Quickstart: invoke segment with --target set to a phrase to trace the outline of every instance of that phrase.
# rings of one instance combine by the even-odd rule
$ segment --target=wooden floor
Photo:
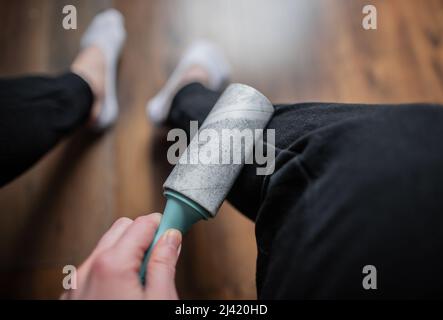
[[[159,0],[153,1],[61,0],[0,0],[0,76],[40,72],[56,73],[65,70],[77,52],[80,37],[91,18],[102,9],[113,5],[124,13],[129,36],[121,63],[118,93],[121,107],[121,116],[116,127],[100,139],[92,139],[87,133],[80,131],[62,143],[30,171],[0,191],[0,296],[19,298],[56,298],[61,291],[62,267],[67,264],[78,264],[86,257],[102,234],[117,217],[124,216],[135,217],[141,214],[162,210],[164,202],[161,193],[161,185],[170,168],[165,163],[165,147],[158,132],[145,120],[144,104],[162,85],[185,47],[195,38],[205,37],[217,41],[226,51],[234,69],[233,80],[255,86],[275,102],[328,101],[376,103],[381,102],[443,102],[443,0],[374,0],[370,1],[328,0],[231,0]],[[177,278],[180,295],[184,298],[255,298],[255,264],[256,254],[253,224],[226,204],[215,220],[198,224],[186,237]],[[362,6],[370,2],[378,8],[378,31],[366,31],[361,28]],[[66,32],[62,27],[62,6],[73,3],[78,8],[79,30]]]

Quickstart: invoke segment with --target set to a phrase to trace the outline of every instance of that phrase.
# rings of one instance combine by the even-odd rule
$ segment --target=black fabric
[[[72,73],[68,73],[57,77],[42,77],[38,76],[9,79],[0,79],[0,187],[4,185],[22,173],[36,162],[47,152],[64,136],[76,128],[87,119],[93,100],[93,94],[88,84],[80,77]]]
[[[276,130],[276,171],[263,179],[257,176],[253,164],[244,168],[228,198],[233,205],[256,222],[256,235],[258,248],[257,271],[258,298],[270,299],[303,298],[418,298],[443,296],[443,196],[443,106],[427,104],[403,105],[365,105],[307,103],[290,105],[277,105],[275,114],[267,127]],[[175,97],[169,119],[171,125],[187,130],[191,119],[202,122],[212,108],[220,93],[210,91],[200,84],[194,83],[183,88]],[[364,265],[374,265],[377,269],[377,290],[363,290],[362,281],[365,276],[362,272]]]

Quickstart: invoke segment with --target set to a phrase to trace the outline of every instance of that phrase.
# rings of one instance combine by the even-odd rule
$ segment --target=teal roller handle
[[[167,201],[160,225],[155,235],[154,239],[149,248],[146,252],[144,257],[140,271],[140,279],[142,284],[145,284],[145,276],[147,264],[153,248],[162,235],[169,229],[173,228],[178,230],[183,234],[187,232],[192,225],[202,219],[207,220],[210,216],[207,210],[206,210],[195,202],[177,192],[168,189],[164,194],[166,195]]]

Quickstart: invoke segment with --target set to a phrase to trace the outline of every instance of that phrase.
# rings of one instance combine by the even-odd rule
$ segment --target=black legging
[[[270,177],[257,176],[254,165],[245,166],[228,198],[233,205],[256,222],[256,234],[258,250],[257,271],[258,298],[272,299],[281,298],[364,298],[443,297],[443,146],[443,106],[433,105],[377,106],[308,103],[276,106],[276,113],[267,127],[276,130],[276,170]],[[221,93],[211,91],[199,84],[191,84],[181,90],[174,99],[170,120],[171,125],[187,130],[190,120],[203,121]],[[374,265],[377,270],[377,290],[364,290],[362,285],[364,265]]]
[[[0,187],[4,185],[28,169],[44,155],[64,136],[86,121],[93,101],[93,94],[88,84],[80,77],[72,73],[68,73],[58,77],[28,77],[12,79],[0,79]]]
[[[270,177],[257,176],[254,165],[246,165],[229,196],[229,200],[241,211],[256,222],[256,233],[258,246],[257,283],[259,298],[332,298],[437,297],[443,295],[443,280],[440,274],[443,269],[443,259],[439,257],[443,251],[443,186],[443,107],[430,105],[378,106],[323,104],[276,105],[276,112],[268,127],[276,130],[276,170]],[[84,122],[92,105],[92,92],[86,83],[73,73],[56,78],[30,78],[0,81],[0,183],[5,184],[32,165],[62,137]],[[190,120],[203,121],[219,96],[218,92],[211,91],[199,84],[191,84],[182,89],[175,97],[169,121],[172,125],[187,130]],[[374,265],[378,272],[378,289],[366,291],[362,286],[362,270],[365,265]]]

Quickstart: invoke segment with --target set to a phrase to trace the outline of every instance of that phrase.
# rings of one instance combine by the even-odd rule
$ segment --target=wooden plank
[[[443,102],[443,0],[374,0],[379,16],[378,31],[364,31],[361,26],[361,9],[368,1],[286,0],[241,0],[237,1],[173,0],[115,0],[113,4],[125,14],[129,36],[119,69],[120,75],[118,87],[121,115],[115,129],[97,140],[84,132],[80,132],[61,144],[30,171],[0,191],[0,297],[56,298],[61,290],[61,267],[69,263],[79,264],[116,217],[123,216],[135,217],[144,213],[163,210],[164,201],[161,186],[170,169],[165,160],[164,132],[154,129],[145,119],[144,105],[161,87],[174,67],[180,54],[193,39],[203,37],[215,40],[225,49],[233,67],[233,80],[256,86],[276,102],[327,101],[356,102]],[[100,10],[111,5],[112,1],[21,0],[0,2],[0,75],[14,75],[32,72],[62,73],[76,54],[79,39],[91,18]],[[226,204],[215,220],[200,223],[186,236],[177,276],[180,295],[185,298],[255,298],[255,261],[256,253],[253,224]],[[79,30],[67,32],[61,28],[61,7],[67,3],[76,5],[79,13]]]

